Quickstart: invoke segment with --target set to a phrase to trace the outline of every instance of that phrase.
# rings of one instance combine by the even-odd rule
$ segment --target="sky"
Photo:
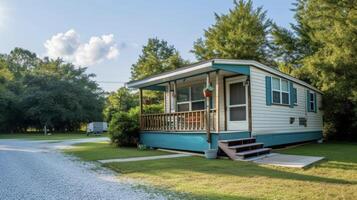
[[[97,74],[95,79],[105,91],[115,91],[130,79],[130,69],[132,64],[136,62],[141,52],[142,46],[146,44],[148,38],[155,37],[166,40],[178,50],[184,59],[195,61],[195,57],[190,51],[195,40],[202,36],[204,31],[215,22],[214,13],[221,14],[227,13],[229,9],[233,7],[233,0],[121,0],[53,0],[49,1],[41,0],[0,0],[0,53],[8,53],[17,46],[33,51],[39,56],[60,57],[79,66],[88,67],[87,72]],[[267,16],[280,26],[287,27],[294,22],[292,9],[294,0],[252,0],[255,7],[262,6],[267,12]]]

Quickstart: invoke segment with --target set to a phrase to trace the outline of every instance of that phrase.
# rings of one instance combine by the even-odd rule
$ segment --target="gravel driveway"
[[[53,143],[46,141],[5,140],[0,140],[0,200],[15,199],[42,199],[46,200],[59,199],[76,199],[80,200],[87,199],[123,199],[127,200],[132,199],[166,199],[159,194],[150,193],[133,187],[132,183],[128,181],[119,181],[113,172],[102,168],[93,170],[97,166],[93,164],[77,161],[56,151],[57,148],[64,148],[71,144],[86,141],[87,140],[73,140],[57,143]],[[101,140],[99,137],[93,140]]]

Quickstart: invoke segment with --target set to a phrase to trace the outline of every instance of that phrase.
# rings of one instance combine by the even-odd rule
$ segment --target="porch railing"
[[[152,131],[205,131],[207,126],[206,111],[204,110],[198,110],[200,111],[177,112],[171,113],[149,114],[142,114],[140,118],[141,130]],[[215,110],[210,110],[210,126],[211,130],[215,130],[215,118],[216,114]]]

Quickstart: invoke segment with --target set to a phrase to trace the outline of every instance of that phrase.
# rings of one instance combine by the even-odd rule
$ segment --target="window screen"
[[[244,88],[243,83],[232,83],[234,84],[230,84],[230,105],[234,105],[245,104],[246,102],[245,86]]]
[[[230,110],[230,121],[245,121],[246,119],[246,106],[242,106],[240,107],[231,107]]]

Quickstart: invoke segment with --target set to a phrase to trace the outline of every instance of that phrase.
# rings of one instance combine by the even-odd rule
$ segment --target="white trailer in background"
[[[87,135],[92,134],[90,133],[95,134],[101,134],[102,132],[106,132],[107,130],[107,122],[92,122],[87,125]]]

